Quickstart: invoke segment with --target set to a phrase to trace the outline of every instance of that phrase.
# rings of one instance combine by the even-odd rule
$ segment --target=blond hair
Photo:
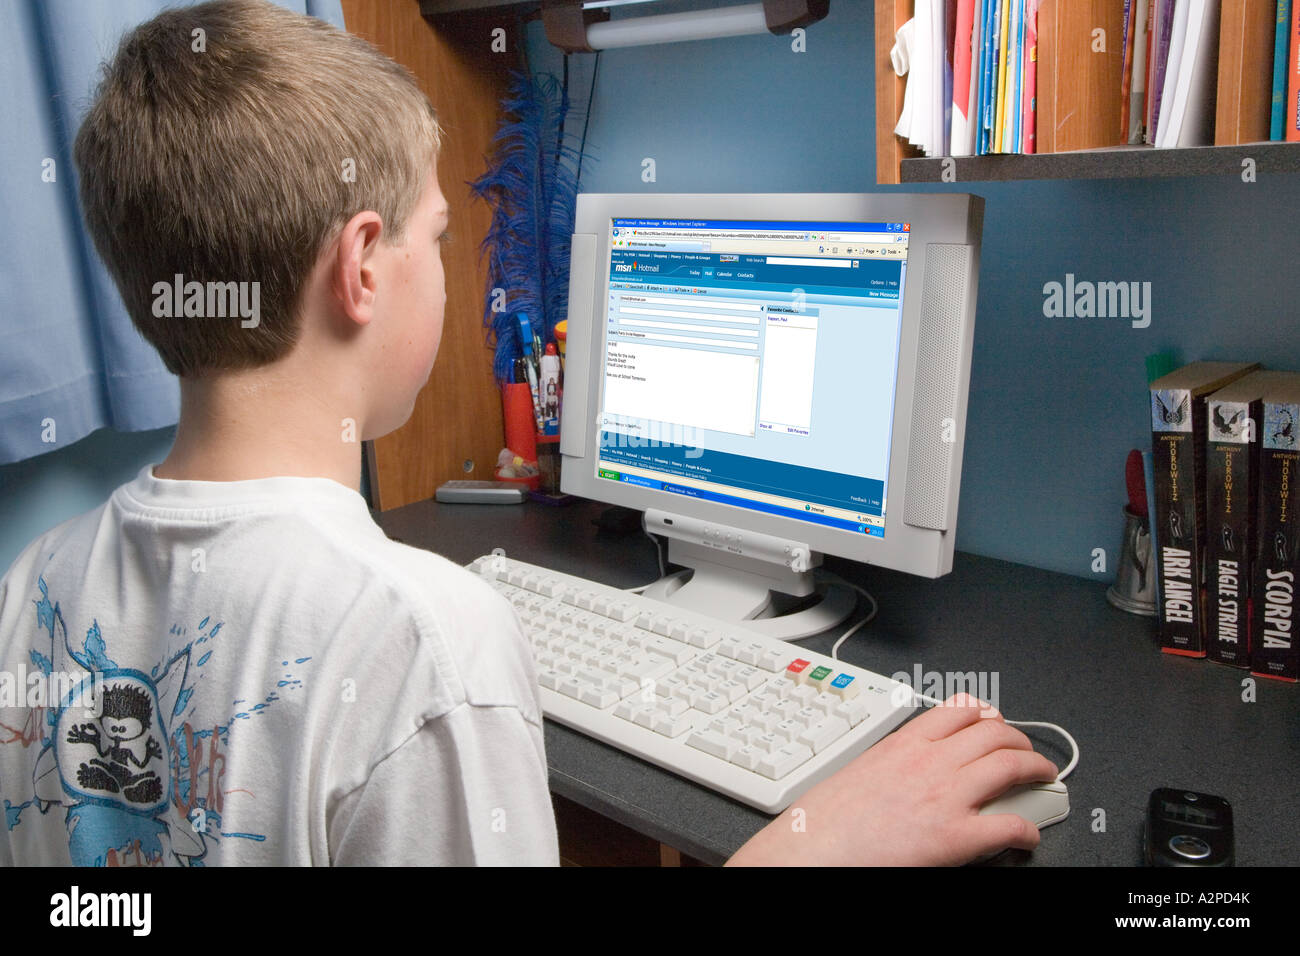
[[[372,209],[382,217],[387,242],[402,243],[407,221],[427,182],[441,136],[433,109],[409,72],[366,42],[318,20],[257,0],[221,0],[164,12],[127,34],[105,70],[73,148],[86,224],[138,330],[159,352],[169,371],[182,376],[265,365],[289,352],[299,335],[298,306],[304,284],[326,242],[356,213]],[[246,329],[237,318],[155,316],[155,283],[171,283],[176,275],[202,283],[259,282],[260,324]]]

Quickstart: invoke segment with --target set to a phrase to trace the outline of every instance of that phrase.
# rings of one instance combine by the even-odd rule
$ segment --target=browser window
[[[889,457],[910,225],[898,222],[857,223],[615,219],[611,220],[597,476],[883,537]]]

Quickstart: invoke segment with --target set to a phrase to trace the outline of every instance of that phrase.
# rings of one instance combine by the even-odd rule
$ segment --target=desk
[[[1071,817],[1047,830],[1036,852],[1008,851],[997,862],[1042,865],[1134,865],[1140,863],[1140,840],[1148,793],[1158,786],[1184,787],[1222,795],[1234,805],[1238,865],[1297,865],[1300,856],[1300,686],[1255,678],[1256,702],[1243,702],[1243,671],[1157,652],[1152,620],[1121,613],[1106,602],[1102,583],[958,552],[952,573],[937,582],[827,558],[827,567],[871,591],[881,605],[877,618],[840,648],[842,660],[889,676],[901,672],[996,672],[1000,709],[1011,719],[1051,721],[1070,731],[1080,745],[1081,762],[1069,778]],[[548,720],[544,733],[552,792],[709,864],[721,864],[770,820],[768,816]],[[604,506],[582,501],[570,507],[447,505],[426,501],[376,515],[388,536],[463,564],[500,546],[512,557],[623,588],[640,586],[659,576],[654,548],[643,534],[619,536],[598,532],[591,522]],[[1068,745],[1051,731],[1030,729],[1036,748],[1062,767],[1069,757]],[[809,649],[826,654],[841,629],[803,642]]]

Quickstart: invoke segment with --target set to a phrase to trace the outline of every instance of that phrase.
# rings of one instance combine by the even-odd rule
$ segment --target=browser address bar
[[[805,257],[768,256],[765,264],[776,265],[815,266],[823,267],[851,268],[853,260]]]

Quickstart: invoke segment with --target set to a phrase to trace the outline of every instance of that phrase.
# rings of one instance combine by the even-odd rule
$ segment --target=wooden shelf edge
[[[944,171],[948,160],[955,162],[955,182],[1072,179],[1165,178],[1221,175],[1240,176],[1244,171],[1243,160],[1254,160],[1256,175],[1300,173],[1300,144],[1281,142],[1262,142],[1250,144],[1163,149],[1139,146],[1032,155],[990,155],[973,157],[905,159],[901,162],[901,183],[945,183]]]

